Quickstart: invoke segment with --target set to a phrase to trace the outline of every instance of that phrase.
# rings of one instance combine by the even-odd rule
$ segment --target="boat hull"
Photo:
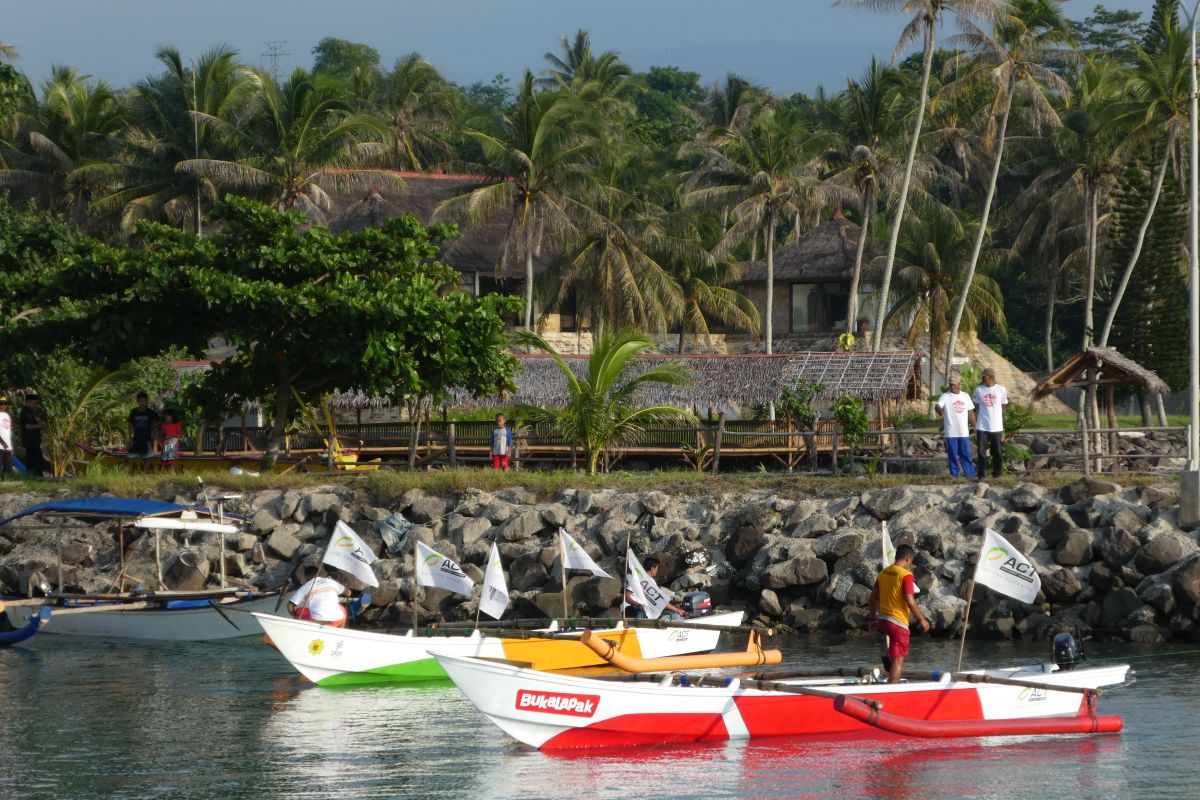
[[[832,698],[746,688],[736,679],[718,688],[601,680],[576,676],[543,673],[511,665],[438,653],[434,655],[465,695],[492,721],[520,742],[541,749],[616,747],[786,736],[826,736],[850,734],[885,736],[895,735],[838,710]],[[947,681],[900,684],[823,684],[821,690],[879,701],[890,715],[921,723],[1075,717],[1088,712],[1083,695],[1052,690]],[[1123,683],[1128,667],[1119,666],[1069,672],[1006,670],[1002,674],[1055,686],[1095,687]]]
[[[72,613],[72,609],[55,610],[50,621],[42,632],[46,634],[112,639],[131,639],[165,641],[219,641],[263,634],[263,630],[256,617],[246,612],[273,613],[278,601],[276,594],[221,603],[221,613],[211,606],[173,609],[153,608],[122,609],[119,604],[113,604],[110,610],[88,610],[84,613]],[[31,616],[38,613],[39,606],[10,606],[5,610],[14,626],[24,626]]]
[[[430,654],[434,651],[472,657],[505,659],[527,663],[540,670],[560,670],[604,665],[604,661],[592,650],[574,639],[516,639],[473,634],[469,636],[414,636],[411,631],[403,635],[330,627],[314,622],[258,615],[259,621],[274,647],[303,675],[320,686],[355,685],[375,683],[412,683],[447,680],[446,672]],[[649,658],[713,650],[719,640],[719,630],[624,628],[596,632],[617,645],[627,655]],[[742,611],[705,617],[703,621],[726,627],[741,624]]]

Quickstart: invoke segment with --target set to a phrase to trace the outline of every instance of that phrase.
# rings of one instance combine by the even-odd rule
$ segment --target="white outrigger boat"
[[[894,685],[879,682],[874,670],[862,671],[863,677],[796,678],[770,681],[741,676],[668,673],[649,679],[642,677],[600,678],[548,673],[513,664],[434,651],[433,655],[466,697],[500,728],[524,744],[541,749],[652,745],[766,737],[843,735],[941,737],[1107,733],[1121,730],[1121,718],[1097,714],[1096,701],[1103,688],[1126,684],[1131,670],[1125,665],[1060,670],[1055,664],[959,673],[932,673]]]
[[[514,660],[545,670],[559,670],[603,665],[605,661],[577,639],[583,630],[571,632],[552,627],[539,631],[498,633],[460,628],[455,636],[453,626],[445,626],[447,635],[437,635],[437,629],[428,629],[432,635],[419,635],[410,630],[402,635],[341,628],[278,616],[253,614],[273,645],[304,676],[320,686],[446,681],[446,673],[430,652]],[[711,651],[716,647],[723,628],[733,628],[741,624],[745,612],[738,611],[705,616],[679,626],[645,626],[617,621],[609,627],[597,629],[593,633],[615,643],[618,650],[633,657],[653,658]]]
[[[256,618],[247,614],[230,615],[230,611],[270,613],[280,605],[280,592],[227,587],[224,572],[224,537],[240,529],[224,521],[227,517],[219,506],[217,511],[150,500],[101,497],[44,502],[2,521],[0,525],[30,515],[59,515],[92,522],[111,519],[118,520],[122,565],[115,583],[119,586],[126,580],[123,550],[124,525],[128,524],[155,532],[158,590],[121,591],[96,594],[71,594],[63,592],[61,561],[58,570],[58,592],[45,585],[47,596],[6,600],[3,611],[15,628],[25,628],[47,607],[52,609],[52,618],[42,632],[56,635],[165,641],[216,641],[263,634]],[[158,553],[158,538],[163,530],[218,534],[220,543],[221,587],[191,592],[166,591],[162,576],[162,561]]]

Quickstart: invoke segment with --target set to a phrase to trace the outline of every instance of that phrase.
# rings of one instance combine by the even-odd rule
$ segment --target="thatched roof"
[[[716,407],[726,404],[743,405],[777,400],[784,389],[793,386],[800,380],[823,383],[825,387],[817,399],[830,402],[848,394],[869,401],[891,400],[903,397],[916,376],[917,355],[910,351],[894,352],[799,352],[771,355],[650,355],[640,358],[635,369],[642,371],[664,363],[679,363],[693,376],[693,382],[683,386],[648,386],[636,399],[641,404],[669,404],[683,406]],[[550,355],[522,354],[516,356],[522,367],[516,376],[517,392],[506,398],[493,397],[475,398],[463,390],[454,394],[450,405],[469,407],[489,407],[505,403],[551,407],[564,405],[568,398],[566,380]],[[562,357],[577,376],[586,377],[589,359],[588,355],[568,355]]]
[[[1143,367],[1112,348],[1089,347],[1073,355],[1036,385],[1029,396],[1035,401],[1060,389],[1085,387],[1089,385],[1087,371],[1094,368],[1098,370],[1097,383],[1101,385],[1114,385],[1137,389],[1148,394],[1164,394],[1170,391],[1169,386],[1153,372]]]
[[[443,256],[444,262],[463,272],[477,271],[489,275],[494,275],[509,222],[508,216],[501,214],[485,225],[471,227],[450,215],[436,215],[437,208],[443,202],[484,184],[488,179],[478,175],[396,172],[396,181],[383,181],[369,188],[342,193],[329,191],[334,207],[328,215],[330,229],[335,232],[378,226],[388,219],[407,213],[412,214],[423,224],[435,222],[458,222],[461,235],[448,245]],[[524,280],[524,263],[511,257],[505,265],[504,279]]]
[[[777,250],[774,255],[775,282],[810,282],[851,280],[861,228],[838,213],[831,219],[819,225],[792,243]],[[765,259],[743,263],[743,282],[765,282],[767,270]],[[863,278],[874,277],[879,270],[872,266],[872,255],[869,249],[864,255]]]

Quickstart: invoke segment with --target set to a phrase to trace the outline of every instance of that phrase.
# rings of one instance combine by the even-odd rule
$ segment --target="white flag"
[[[883,567],[885,569],[894,563],[896,554],[896,549],[890,537],[887,526],[887,521],[881,522],[881,547]],[[920,594],[920,588],[914,584],[914,594]]]
[[[1026,603],[1033,603],[1040,589],[1041,581],[1037,571],[1017,549],[991,528],[986,530],[974,577],[977,582]]]
[[[887,522],[883,521],[881,525],[882,534],[881,539],[882,567],[885,569],[893,564],[895,560],[895,548],[893,544],[888,531]]]
[[[560,528],[561,544],[560,548],[565,557],[564,570],[574,570],[587,571],[596,576],[605,577],[611,577],[599,567],[587,553],[564,529]]]
[[[354,530],[342,521],[338,521],[325,552],[322,562],[354,577],[361,582],[372,587],[378,587],[379,583],[370,565],[378,560],[374,554],[359,537]]]
[[[482,612],[495,619],[501,619],[509,603],[509,595],[497,545],[493,542],[491,548],[491,552],[482,587],[479,608]]]
[[[445,589],[461,595],[468,596],[472,593],[474,581],[466,575],[456,562],[437,552],[418,541],[417,547],[416,577],[418,585]]]
[[[668,598],[659,588],[656,582],[643,568],[631,549],[627,549],[627,562],[628,568],[626,581],[633,599],[641,607],[648,619],[657,619],[666,607],[668,603]]]

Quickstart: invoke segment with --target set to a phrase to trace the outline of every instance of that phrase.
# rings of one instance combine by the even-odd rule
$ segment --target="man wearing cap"
[[[20,413],[19,421],[22,441],[25,453],[25,463],[27,474],[31,477],[42,477],[44,473],[44,458],[42,450],[42,432],[45,427],[45,423],[39,412],[40,397],[35,393],[31,392],[25,395],[25,404]]]
[[[1002,462],[1002,449],[1004,428],[1003,409],[1009,400],[1006,388],[996,383],[995,372],[991,367],[982,372],[982,383],[976,388],[973,400],[978,410],[976,424],[978,455],[978,472],[981,479],[986,474],[987,450],[991,451],[993,468],[992,475],[997,478],[1001,476]]]
[[[957,477],[961,475],[974,480],[976,475],[970,444],[970,426],[975,424],[974,405],[970,396],[961,390],[961,377],[956,373],[949,376],[949,389],[940,396],[935,405],[938,414],[943,417],[944,431],[950,475]]]
[[[8,412],[9,400],[7,396],[0,396],[0,467],[4,479],[11,477],[13,469],[12,418]]]

